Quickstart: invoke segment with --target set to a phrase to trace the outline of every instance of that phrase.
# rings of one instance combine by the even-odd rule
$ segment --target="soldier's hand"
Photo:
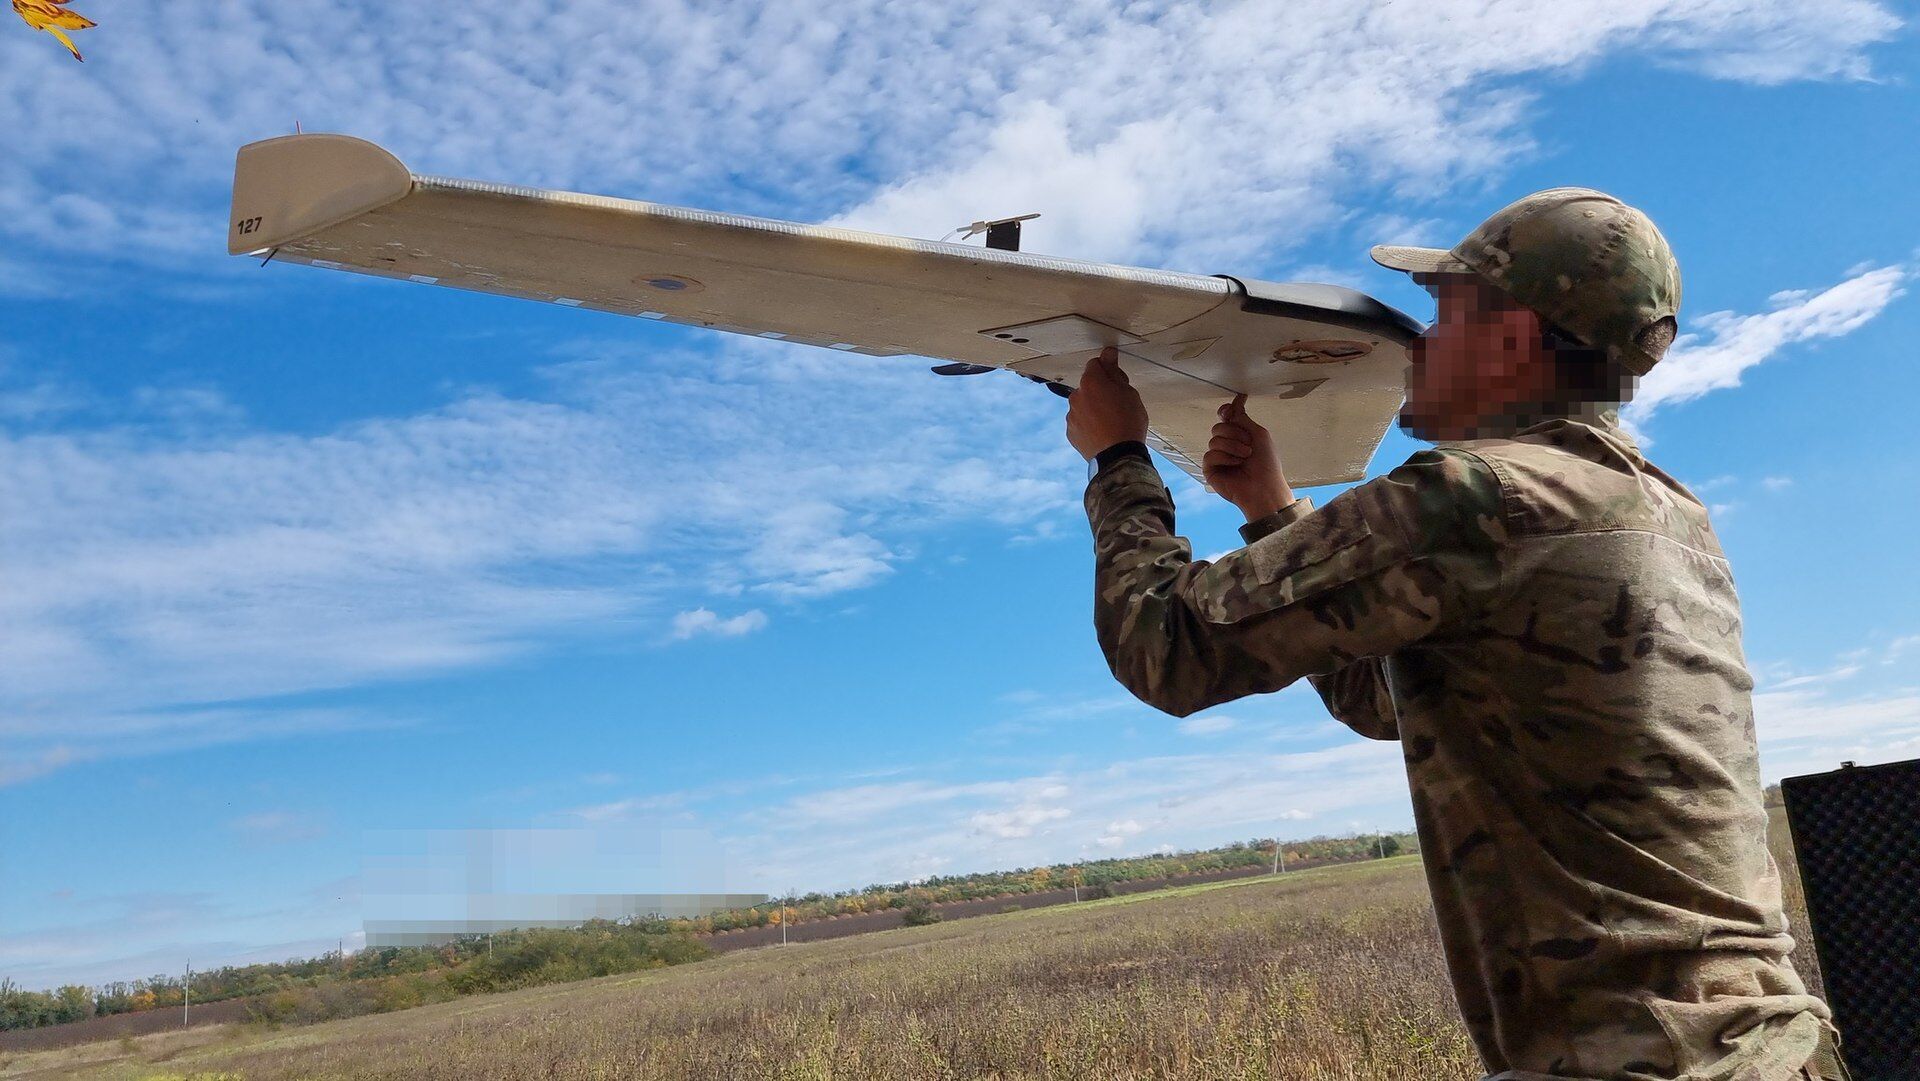
[[[1250,522],[1293,503],[1294,497],[1285,479],[1269,431],[1250,418],[1245,409],[1246,394],[1241,394],[1218,409],[1219,421],[1212,429],[1210,442],[1202,463],[1204,478],[1216,492],[1239,508]]]
[[[1143,402],[1119,364],[1117,349],[1109,347],[1086,365],[1078,385],[1069,397],[1066,425],[1069,442],[1088,460],[1103,451],[1121,442],[1145,440],[1148,428],[1148,415]]]

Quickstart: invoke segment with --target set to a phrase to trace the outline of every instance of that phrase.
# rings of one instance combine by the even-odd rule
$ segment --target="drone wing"
[[[380,146],[341,135],[305,134],[253,143],[238,151],[230,252],[504,295],[881,356],[908,354],[1000,368],[1071,386],[1089,357],[1112,344],[1150,411],[1154,446],[1197,480],[1218,404],[1245,391],[1251,416],[1270,428],[1293,483],[1306,486],[1359,479],[1401,401],[1407,344],[1421,329],[1416,321],[1355,291],[1324,285],[1285,285],[1118,266],[666,206],[654,203],[416,175]]]

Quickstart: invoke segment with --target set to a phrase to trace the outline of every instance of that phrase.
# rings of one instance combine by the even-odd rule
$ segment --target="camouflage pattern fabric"
[[[1813,1055],[1802,1069],[1803,1081],[1854,1081],[1839,1053],[1837,1033],[1829,1031],[1823,1033],[1823,1038]]]
[[[1177,716],[1309,678],[1333,714],[1364,736],[1402,742],[1425,864],[1459,1007],[1490,1073],[1501,1081],[1583,1078],[1611,1081],[1782,1081],[1800,1077],[1831,1017],[1793,971],[1777,870],[1769,854],[1735,584],[1702,505],[1609,422],[1555,418],[1503,437],[1444,444],[1306,514],[1304,504],[1243,529],[1250,544],[1213,562],[1196,561],[1175,528],[1173,503],[1151,463],[1127,457],[1100,471],[1085,493],[1097,554],[1095,621],[1100,643],[1118,680],[1147,703]]]

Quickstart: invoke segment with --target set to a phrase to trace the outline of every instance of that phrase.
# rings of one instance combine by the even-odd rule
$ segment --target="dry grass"
[[[228,1026],[19,1056],[0,1064],[0,1076],[242,1081],[303,1078],[642,1078],[756,1081],[970,1079],[1386,1079],[1459,1081],[1479,1076],[1478,1063],[1455,1014],[1417,858],[1409,857],[888,931],[835,940],[749,950],[670,969],[469,999],[395,1013],[272,1031]],[[1790,905],[1800,896],[1788,859]]]
[[[1790,959],[1812,993],[1824,997],[1824,987],[1810,929],[1804,892],[1783,807],[1770,807],[1769,812],[1769,845],[1782,876],[1783,901],[1791,931],[1798,946]]]
[[[0,1078],[102,1077],[167,1078],[171,1081],[190,1076],[196,1081],[242,1081],[237,1075],[230,1079],[200,1070],[190,1074],[168,1069],[167,1064],[190,1052],[198,1054],[246,1038],[246,1031],[234,1024],[214,1024],[187,1030],[172,1030],[138,1036],[126,1036],[53,1050],[0,1055]]]
[[[52,1069],[42,1076],[178,1077],[224,1073],[246,1078],[393,1078],[942,1079],[951,1078],[1458,1079],[1476,1076],[1478,1066],[1453,1010],[1416,858],[1403,859],[877,933],[839,940],[747,951],[673,969],[519,992],[179,1048],[162,1064],[142,1053],[71,1073],[52,1059],[12,1066]]]

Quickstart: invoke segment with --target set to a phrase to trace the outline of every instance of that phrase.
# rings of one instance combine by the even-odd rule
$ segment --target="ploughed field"
[[[13,1056],[0,1064],[0,1076],[196,1079],[427,1078],[888,1079],[1332,1079],[1454,1080],[1478,1076],[1478,1063],[1455,1013],[1416,855],[778,947],[747,950],[673,968],[473,998],[393,1013],[277,1030],[231,1025]]]

